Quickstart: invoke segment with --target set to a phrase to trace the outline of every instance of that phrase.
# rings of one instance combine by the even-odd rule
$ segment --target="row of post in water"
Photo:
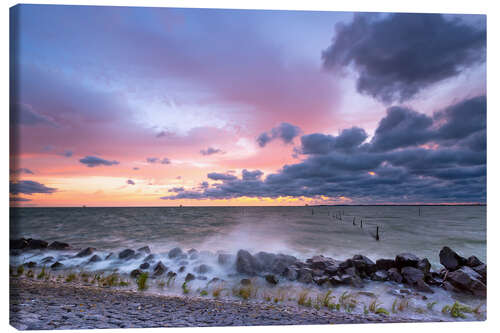
[[[342,217],[345,213],[344,210],[340,211],[335,211],[335,215],[330,212],[332,211],[328,210],[328,216],[331,216],[333,220],[334,218],[341,221],[343,220]],[[376,226],[376,233],[375,235],[371,235],[374,237],[376,241],[379,241],[380,240],[379,231],[379,226]],[[356,226],[356,218],[354,215],[353,218],[352,224],[355,226]],[[364,220],[360,219],[360,227],[362,230],[363,226],[363,221]],[[314,208],[312,208],[311,213],[313,216],[314,214]],[[420,214],[420,209],[419,211],[419,216]]]

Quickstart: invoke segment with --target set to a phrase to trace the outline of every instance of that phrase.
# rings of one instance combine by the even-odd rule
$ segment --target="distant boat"
[[[182,208],[184,206],[181,204],[180,203],[179,208]]]
[[[82,208],[86,208],[86,205],[83,205]]]

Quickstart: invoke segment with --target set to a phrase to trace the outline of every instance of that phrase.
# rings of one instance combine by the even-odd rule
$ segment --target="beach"
[[[347,324],[362,323],[415,322],[411,317],[379,314],[356,314],[277,304],[265,304],[249,301],[219,300],[196,297],[170,296],[156,295],[145,292],[123,291],[99,287],[41,281],[25,278],[10,278],[10,295],[11,299],[10,316],[11,325],[22,330],[113,328],[176,327],[195,326],[297,325],[324,324]]]

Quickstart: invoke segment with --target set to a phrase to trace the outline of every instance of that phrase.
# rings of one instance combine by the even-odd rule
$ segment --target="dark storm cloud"
[[[217,180],[229,181],[237,179],[237,177],[233,175],[221,173],[212,172],[212,173],[207,174],[207,177],[210,179],[218,181]]]
[[[30,126],[43,125],[56,126],[55,122],[45,115],[39,113],[34,110],[31,106],[23,104],[17,103],[12,103],[10,106],[10,124],[13,126],[17,126],[21,125]]]
[[[14,170],[10,170],[10,174],[12,175],[27,174],[34,174],[34,172],[29,169],[25,168],[18,168]]]
[[[128,179],[126,183],[130,185],[135,185],[135,182],[133,180],[129,179]]]
[[[433,119],[425,115],[406,108],[396,107],[392,107],[387,110],[387,115],[380,122],[376,130],[372,143],[372,148],[377,151],[384,151],[427,143],[433,134],[430,128],[433,123]]]
[[[219,153],[223,153],[224,152],[220,149],[211,147],[206,148],[208,149],[204,149],[200,150],[200,153],[205,156],[211,155]]]
[[[184,187],[176,187],[169,189],[168,192],[172,192],[176,193],[183,192],[185,190]]]
[[[348,24],[338,24],[333,42],[322,54],[325,69],[340,70],[351,65],[358,74],[357,83],[358,92],[369,95],[385,103],[408,100],[421,90],[433,84],[455,76],[471,66],[485,61],[486,53],[486,30],[485,17],[481,20],[481,24],[476,26],[468,25],[458,18],[449,19],[439,14],[421,14],[397,13],[384,16],[373,14],[355,14],[353,21]]]
[[[306,154],[326,154],[332,151],[350,151],[363,143],[367,137],[365,130],[357,127],[352,127],[352,128],[343,130],[340,135],[336,136],[328,135],[317,133],[301,136],[301,153]]]
[[[280,139],[286,144],[291,143],[295,137],[299,135],[301,131],[299,127],[293,125],[285,122],[284,122],[276,127],[272,128],[270,132],[265,132],[260,134],[257,138],[257,142],[260,147],[264,147],[266,144],[275,139]]]
[[[398,107],[389,108],[385,117],[381,120],[373,138],[370,142],[365,142],[367,135],[363,129],[355,127],[343,131],[337,136],[315,133],[301,136],[301,147],[296,151],[306,157],[303,161],[285,166],[280,170],[263,178],[260,170],[251,171],[243,170],[241,178],[227,173],[210,173],[206,177],[222,182],[179,192],[161,199],[228,199],[242,197],[315,197],[324,196],[332,198],[347,197],[359,203],[408,202],[486,202],[486,130],[484,120],[486,109],[485,97],[477,97],[460,102],[436,113],[431,117],[406,108]],[[461,118],[470,119],[471,124],[464,124]],[[461,131],[453,131],[454,126],[461,127]]]
[[[48,187],[43,184],[34,181],[28,180],[21,180],[23,181],[10,182],[10,193],[14,195],[21,194],[25,194],[30,195],[38,193],[48,194],[53,193],[58,190],[55,188]]]
[[[79,160],[81,163],[87,165],[87,167],[107,166],[110,166],[119,164],[119,162],[114,160],[112,161],[106,160],[98,157],[92,156],[86,156],[86,157]]]

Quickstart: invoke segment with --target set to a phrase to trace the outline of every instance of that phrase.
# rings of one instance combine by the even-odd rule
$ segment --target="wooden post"
[[[363,227],[363,221],[361,219],[360,226],[362,229]]]
[[[357,225],[355,223],[355,217],[353,217],[353,225]]]
[[[376,231],[376,241],[379,241],[380,240],[379,233],[379,226],[377,226]]]

